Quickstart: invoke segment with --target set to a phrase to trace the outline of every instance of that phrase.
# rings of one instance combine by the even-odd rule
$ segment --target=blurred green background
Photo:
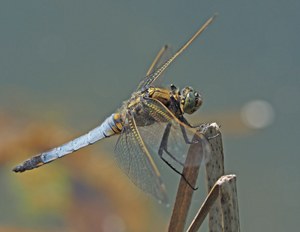
[[[90,129],[100,123],[126,100],[139,82],[162,45],[170,43],[175,51],[208,17],[217,12],[218,18],[167,71],[164,80],[166,84],[173,83],[181,87],[188,85],[200,90],[204,97],[204,104],[199,113],[191,118],[192,122],[218,122],[221,126],[224,141],[226,173],[235,173],[238,178],[238,190],[241,231],[297,231],[300,214],[300,180],[298,142],[300,110],[299,104],[300,94],[300,51],[299,47],[300,35],[299,18],[300,2],[295,0],[239,1],[235,0],[221,1],[177,1],[115,1],[39,0],[16,1],[0,0],[0,213],[0,231],[164,231],[171,212],[136,189],[119,170],[111,158],[115,139],[104,141],[52,164],[30,172],[18,175],[10,171],[12,167],[24,159],[43,150],[58,145]],[[179,177],[167,170],[168,183],[175,188]],[[197,198],[194,203],[196,209],[203,201]]]

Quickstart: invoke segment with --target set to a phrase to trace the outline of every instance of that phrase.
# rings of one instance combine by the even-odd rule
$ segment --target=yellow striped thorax
[[[170,89],[158,87],[151,86],[143,91],[139,91],[134,93],[131,97],[129,101],[125,102],[123,106],[119,112],[121,113],[114,115],[115,119],[119,119],[120,120],[115,122],[118,123],[117,127],[121,128],[126,118],[126,114],[127,110],[132,110],[138,113],[141,108],[139,107],[141,99],[150,98],[155,99],[159,101],[164,105],[177,117],[184,114],[184,113],[191,114],[198,110],[202,103],[202,99],[200,94],[191,87],[186,87],[181,90],[172,84]],[[173,106],[176,105],[176,107]]]

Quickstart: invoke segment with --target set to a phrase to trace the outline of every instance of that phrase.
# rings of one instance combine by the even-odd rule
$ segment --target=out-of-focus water
[[[300,98],[300,54],[299,43],[300,39],[299,18],[300,2],[295,0],[281,1],[203,1],[113,1],[0,1],[0,110],[11,112],[17,116],[46,122],[63,121],[83,133],[99,123],[115,110],[128,97],[144,74],[158,50],[166,43],[171,44],[175,50],[209,17],[216,12],[219,14],[216,20],[200,38],[169,68],[164,77],[167,84],[173,83],[180,86],[190,85],[199,90],[204,96],[204,106],[199,114],[211,115],[211,122],[222,116],[222,112],[252,112],[259,125],[252,133],[238,134],[223,132],[227,173],[236,173],[238,178],[238,191],[242,231],[297,231],[300,212],[300,204],[298,198],[300,191],[299,153],[297,147],[298,142],[300,110],[298,102]],[[266,104],[268,109],[253,106],[247,111],[244,107],[249,103],[257,100]]]

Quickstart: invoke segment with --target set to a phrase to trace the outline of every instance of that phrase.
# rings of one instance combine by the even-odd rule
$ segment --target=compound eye
[[[190,87],[187,87],[183,89],[182,94],[183,94],[181,102],[182,106],[182,109],[184,113],[191,114],[198,110],[202,103],[201,95]]]
[[[201,105],[202,103],[202,100],[200,94],[197,92],[195,92],[195,105],[198,109]]]

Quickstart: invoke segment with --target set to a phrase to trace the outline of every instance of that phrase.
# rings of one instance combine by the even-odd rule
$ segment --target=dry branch
[[[173,210],[169,226],[169,232],[183,232],[185,224],[189,209],[194,191],[187,183],[187,179],[192,186],[196,186],[196,183],[199,171],[202,158],[202,155],[194,155],[197,154],[203,154],[202,150],[203,148],[200,143],[194,143],[196,144],[191,144],[189,149],[185,163],[188,164],[194,163],[199,165],[185,165],[182,173],[185,178],[181,177],[180,181]]]
[[[170,222],[169,227],[169,231],[176,232],[180,232],[184,231],[185,224],[192,198],[194,190],[189,186],[184,178],[181,178],[177,192],[176,198]],[[202,159],[203,159],[204,148],[201,143],[195,143],[190,146],[185,163],[188,164],[199,164],[197,165],[185,165],[183,171],[183,175],[189,182],[192,186],[196,186],[196,183]],[[214,140],[219,139],[220,135],[219,128],[216,123],[202,125],[200,129],[201,131],[209,141],[210,145],[215,145]],[[217,148],[217,149],[212,148],[210,156],[215,156],[214,152],[221,149]],[[194,155],[198,153],[200,155]],[[221,142],[219,144],[223,145]],[[204,157],[206,159],[208,157]],[[223,163],[223,157],[222,160]]]
[[[206,172],[207,188],[209,192],[205,200],[188,229],[187,232],[193,232],[198,231],[205,217],[209,214],[209,232],[240,232],[239,223],[238,206],[236,186],[236,175],[228,175],[224,176],[224,158],[221,133],[220,132],[219,127],[215,122],[207,125],[203,125],[201,130],[208,140],[211,147],[210,157],[205,157],[206,165],[205,163]],[[189,186],[184,178],[181,178],[179,185],[171,219],[169,226],[169,231],[176,232],[183,232],[185,225],[194,190]],[[204,148],[199,144],[192,144],[188,152],[186,163],[194,162],[200,164],[203,157],[194,154],[202,154]],[[186,165],[183,171],[183,175],[194,187],[198,176],[200,165],[196,166]]]
[[[187,231],[190,232],[194,232],[198,231],[204,219],[215,204],[221,205],[221,221],[215,221],[216,226],[213,228],[221,228],[215,231],[234,232],[239,232],[240,230],[239,223],[238,206],[236,186],[236,175],[227,175],[219,178],[219,179],[215,184],[208,195],[201,207],[196,215]]]

